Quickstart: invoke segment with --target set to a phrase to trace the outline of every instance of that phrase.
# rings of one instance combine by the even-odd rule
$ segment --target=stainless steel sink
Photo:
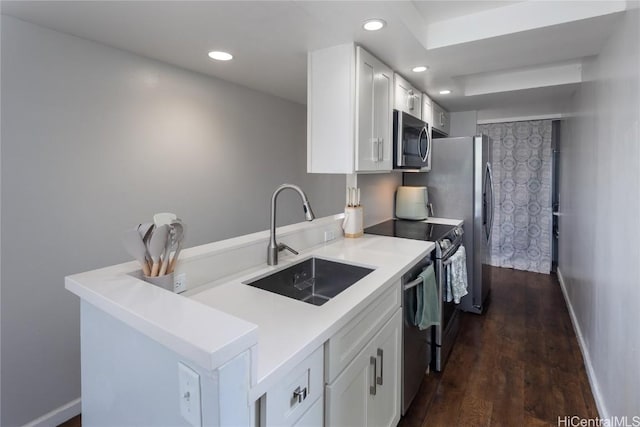
[[[375,270],[373,269],[313,257],[266,276],[250,280],[242,283],[315,305],[320,306]]]

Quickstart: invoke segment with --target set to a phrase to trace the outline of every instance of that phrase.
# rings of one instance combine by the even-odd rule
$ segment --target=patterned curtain
[[[492,231],[490,264],[496,266],[549,274],[551,267],[552,208],[551,203],[552,151],[551,147],[552,129],[551,120],[542,120],[478,125],[478,132],[489,136],[491,148],[491,160],[494,178],[495,196],[494,222]]]

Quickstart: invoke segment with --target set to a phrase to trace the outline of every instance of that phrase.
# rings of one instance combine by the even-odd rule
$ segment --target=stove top
[[[453,232],[456,227],[451,225],[447,225],[428,223],[422,221],[400,220],[393,219],[372,226],[364,229],[364,233],[379,235],[412,239],[417,240],[424,240],[436,242],[443,239]]]

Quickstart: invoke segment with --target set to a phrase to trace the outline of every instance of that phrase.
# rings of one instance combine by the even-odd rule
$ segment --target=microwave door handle
[[[424,163],[424,161],[426,161],[429,150],[428,145],[427,143],[427,149],[423,155],[421,148],[422,135],[424,134],[428,142],[428,137],[426,129],[424,126],[421,130],[417,140],[418,149],[417,150],[418,154]]]
[[[432,139],[429,134],[428,128],[428,124],[424,129],[426,130],[427,146],[427,152],[425,158],[426,163],[427,161],[427,167],[430,167],[430,155],[432,147]]]

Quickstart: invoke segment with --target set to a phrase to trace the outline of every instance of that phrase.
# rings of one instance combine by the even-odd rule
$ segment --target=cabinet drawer
[[[325,399],[321,398],[316,401],[308,411],[295,423],[295,427],[323,427],[324,405],[324,400]]]
[[[325,381],[330,384],[346,366],[364,347],[379,330],[401,304],[401,288],[399,280],[388,290],[353,319],[351,323],[343,328],[328,340],[325,346]]]
[[[323,394],[323,347],[321,346],[310,356],[291,370],[287,376],[277,385],[271,389],[260,399],[260,425],[265,426],[293,426],[301,417]]]

